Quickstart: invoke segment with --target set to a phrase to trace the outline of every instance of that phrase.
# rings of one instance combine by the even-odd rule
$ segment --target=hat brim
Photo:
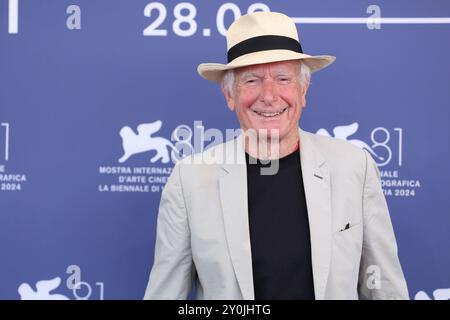
[[[198,66],[197,71],[202,77],[210,81],[218,83],[221,82],[222,78],[226,71],[247,66],[265,63],[294,60],[302,60],[310,68],[311,72],[315,72],[328,66],[335,61],[336,57],[328,55],[324,55],[312,56],[283,49],[281,50],[269,50],[250,53],[239,57],[227,64],[209,63],[203,63]]]

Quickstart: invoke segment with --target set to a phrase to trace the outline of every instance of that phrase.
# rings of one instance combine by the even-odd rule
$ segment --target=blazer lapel
[[[227,173],[219,179],[220,197],[223,213],[226,236],[233,267],[244,299],[249,300],[254,299],[254,295],[252,263],[249,228],[248,213],[247,184],[247,177],[245,157],[242,134],[236,139],[226,143],[225,149],[226,157],[225,163],[222,164],[222,168]]]
[[[313,278],[316,300],[324,299],[327,281],[330,268],[332,231],[331,228],[331,203],[330,174],[324,157],[314,145],[311,137],[300,129],[300,152],[301,164],[308,214],[310,229]]]

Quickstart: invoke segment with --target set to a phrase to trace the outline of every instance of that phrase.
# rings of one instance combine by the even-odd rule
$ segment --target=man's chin
[[[280,130],[279,128],[272,128],[262,127],[260,128],[253,128],[248,130],[248,134],[253,135],[255,135],[261,139],[282,139],[285,134],[284,130]]]

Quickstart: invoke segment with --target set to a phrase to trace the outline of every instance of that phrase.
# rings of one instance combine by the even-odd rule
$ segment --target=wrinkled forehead
[[[267,63],[248,66],[243,67],[235,69],[235,76],[240,77],[247,75],[259,75],[272,74],[270,75],[279,74],[295,74],[298,72],[299,62],[298,60],[289,60],[291,61],[286,61]]]

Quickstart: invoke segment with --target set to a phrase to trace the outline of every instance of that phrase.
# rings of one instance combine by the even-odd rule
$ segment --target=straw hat
[[[314,72],[324,68],[331,64],[336,59],[334,56],[324,55],[313,56],[303,53],[299,40],[295,23],[291,18],[283,14],[274,12],[257,12],[245,15],[235,21],[229,28],[227,35],[227,52],[228,64],[210,63],[203,63],[198,66],[197,71],[204,78],[213,82],[220,82],[224,73],[228,70],[251,65],[281,61],[292,60],[301,60]]]

